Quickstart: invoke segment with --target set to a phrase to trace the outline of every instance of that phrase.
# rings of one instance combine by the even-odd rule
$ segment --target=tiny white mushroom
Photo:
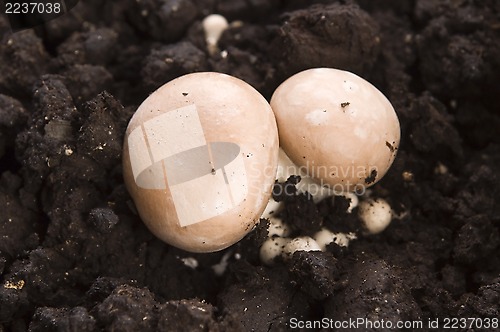
[[[220,262],[214,265],[212,265],[212,268],[214,272],[217,276],[222,276],[225,272],[229,263],[229,258],[231,257],[232,251],[228,251],[230,252],[225,253],[222,258]]]
[[[376,199],[368,199],[359,203],[359,216],[361,219],[367,232],[370,234],[377,234],[381,232],[387,228],[391,221],[392,217],[392,210],[389,204],[383,199],[378,198]]]
[[[342,247],[348,247],[350,240],[356,239],[356,235],[353,233],[344,234],[346,233],[335,233],[325,228],[320,229],[313,237],[320,247],[322,251],[325,251],[327,245],[333,242]]]
[[[288,258],[292,256],[296,251],[321,251],[321,249],[317,242],[312,238],[308,236],[298,237],[293,239],[287,243],[283,250],[283,254],[284,258]]]
[[[276,116],[280,138],[280,145],[293,162],[300,167],[306,169],[307,173],[319,183],[330,186],[335,192],[358,191],[363,190],[379,181],[387,171],[395,158],[400,140],[400,128],[397,114],[388,99],[374,86],[362,78],[350,72],[329,68],[316,68],[303,71],[290,77],[276,89],[271,99],[271,106]]]
[[[290,229],[280,218],[272,217],[270,219],[269,217],[270,223],[268,230],[268,235],[269,237],[276,236],[285,237],[289,235],[290,233]]]
[[[207,50],[211,55],[215,54],[218,50],[217,44],[223,32],[227,29],[228,25],[226,18],[221,15],[217,14],[211,14],[204,18],[202,24],[205,34],[205,38],[207,45]]]
[[[193,269],[196,269],[198,266],[198,261],[193,257],[185,257],[180,259],[184,264],[184,265]]]
[[[279,237],[273,237],[275,238],[270,238],[265,241],[262,245],[260,249],[260,258],[263,263],[267,265],[272,265],[276,257],[282,255],[284,247],[287,245],[290,239]]]
[[[434,170],[434,172],[435,174],[444,175],[448,173],[448,167],[442,163],[440,162],[439,161]]]

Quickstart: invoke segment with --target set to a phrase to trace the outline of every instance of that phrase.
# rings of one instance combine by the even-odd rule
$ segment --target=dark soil
[[[70,13],[34,29],[11,33],[6,18],[0,15],[0,331],[209,331],[279,331],[287,329],[290,319],[339,321],[360,318],[391,321],[423,321],[440,319],[441,328],[445,317],[499,318],[500,314],[500,112],[500,2],[495,0],[336,1],[284,0],[126,0],[120,1],[82,0]],[[258,259],[264,224],[238,244],[214,254],[193,254],[179,250],[157,240],[143,225],[124,186],[121,168],[121,148],[126,125],[137,106],[157,87],[182,74],[197,71],[220,71],[244,79],[268,98],[286,77],[303,69],[319,66],[350,70],[374,83],[393,102],[402,126],[402,140],[395,163],[385,178],[373,187],[373,195],[386,199],[403,218],[394,220],[382,235],[359,237],[346,250],[331,244],[326,252],[297,252],[292,259],[266,268]],[[356,214],[346,214],[347,202],[341,199],[314,204],[302,196],[282,199],[287,203],[285,218],[302,234],[312,233],[322,225],[336,231],[359,230]],[[218,46],[228,55],[208,56],[200,21],[209,13],[221,13],[231,21],[243,21],[225,32]]]

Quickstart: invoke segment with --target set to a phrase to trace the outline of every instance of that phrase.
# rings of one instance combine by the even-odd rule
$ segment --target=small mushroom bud
[[[125,137],[123,155],[123,163],[125,183],[142,219],[152,233],[164,241],[185,250],[195,252],[210,252],[226,248],[239,240],[253,228],[264,210],[271,194],[275,178],[278,155],[278,142],[277,129],[273,113],[265,98],[245,82],[225,74],[209,72],[189,74],[178,78],[164,85],[154,92],[141,104],[129,123]]]
[[[329,230],[323,227],[321,230],[314,234],[313,238],[318,244],[322,251],[325,251],[327,245],[333,242],[342,247],[348,247],[350,241],[357,238],[354,233],[334,233]]]
[[[400,142],[400,130],[398,118],[391,104],[385,96],[369,82],[349,72],[330,68],[316,68],[301,72],[289,78],[279,86],[272,96],[271,105],[276,116],[280,138],[280,145],[293,162],[300,167],[306,169],[308,174],[322,185],[327,185],[337,193],[351,191],[360,191],[380,180],[390,167],[395,157]]]
[[[218,51],[218,47],[217,45],[220,38],[223,32],[227,29],[228,25],[226,18],[221,15],[217,14],[211,14],[204,18],[202,24],[205,34],[205,38],[208,52],[212,55]]]
[[[273,237],[266,240],[262,245],[260,249],[260,258],[263,263],[267,265],[272,265],[277,257],[282,255],[285,247],[291,239],[279,237]]]
[[[392,210],[390,206],[384,199],[379,198],[377,199],[368,199],[359,203],[359,216],[362,221],[364,226],[366,230],[369,234],[377,234],[381,232],[387,228],[390,223],[392,219]]]

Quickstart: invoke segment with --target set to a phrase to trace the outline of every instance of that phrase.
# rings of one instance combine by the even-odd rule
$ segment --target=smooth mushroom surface
[[[278,156],[278,139],[275,118],[267,101],[253,88],[245,82],[225,74],[206,72],[186,75],[165,84],[149,96],[140,106],[130,121],[126,132],[123,154],[124,180],[141,217],[152,233],[164,241],[185,250],[195,252],[210,252],[223,249],[235,243],[252,229],[262,213],[270,197],[275,178]]]
[[[271,105],[277,120],[280,139],[280,145],[293,162],[319,183],[328,187],[338,193],[350,191],[361,191],[379,181],[390,167],[396,155],[400,140],[400,128],[397,115],[389,100],[374,86],[362,78],[350,72],[329,68],[316,68],[303,71],[289,78],[279,86],[272,96]]]

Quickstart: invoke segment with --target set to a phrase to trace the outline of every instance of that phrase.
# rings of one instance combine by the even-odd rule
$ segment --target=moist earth
[[[500,317],[500,116],[497,99],[500,94],[500,2],[493,0],[336,1],[276,0],[171,0],[81,1],[69,13],[36,28],[12,33],[6,17],[0,17],[0,331],[139,331],[283,331],[291,327],[291,319],[344,321],[363,317],[374,321],[423,321],[455,317],[491,319]],[[210,254],[193,254],[176,249],[155,238],[141,222],[122,180],[121,151],[126,125],[137,106],[156,88],[182,74],[199,71],[220,71],[243,79],[268,98],[280,83],[295,72],[312,67],[332,67],[352,71],[373,83],[392,101],[401,122],[402,136],[397,158],[387,175],[372,188],[372,196],[386,199],[398,215],[382,234],[365,236],[356,210],[347,214],[349,202],[341,196],[314,204],[307,195],[286,191],[283,217],[296,235],[309,235],[324,227],[336,232],[356,232],[359,236],[346,248],[331,244],[325,252],[297,252],[288,260],[279,259],[270,268],[259,261],[259,245],[266,239],[266,219],[244,239],[226,250]],[[218,43],[220,52],[209,55],[200,21],[210,13],[221,13],[232,23]],[[298,179],[292,178],[280,185],[294,186]]]

